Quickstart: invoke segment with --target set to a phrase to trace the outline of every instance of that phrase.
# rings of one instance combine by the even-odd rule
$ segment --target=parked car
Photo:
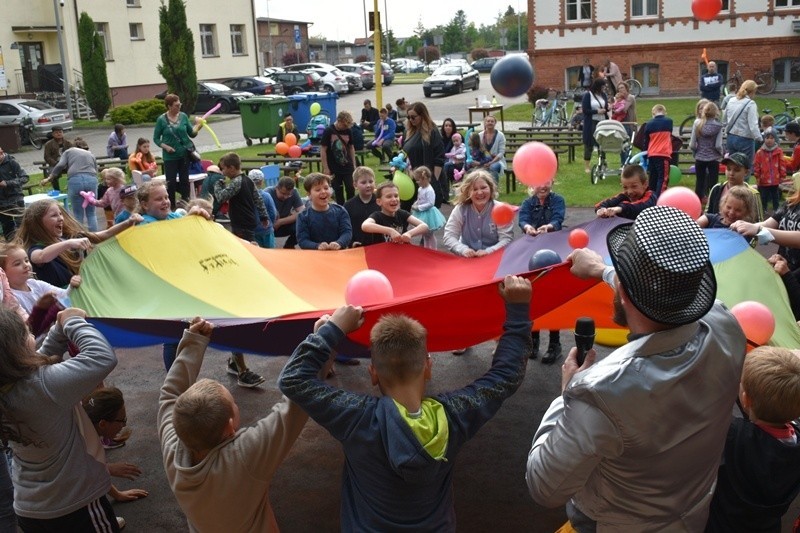
[[[315,72],[321,76],[322,80],[321,89],[328,92],[345,93],[349,91],[348,84],[346,79],[342,72],[335,67],[331,65],[323,63],[302,63],[284,67],[288,71],[311,71]]]
[[[345,78],[348,84],[348,93],[359,91],[363,89],[363,84],[359,75],[354,73],[348,72],[342,72],[342,74]]]
[[[413,73],[419,72],[423,72],[424,64],[418,60],[405,58],[396,58],[391,61],[391,65],[392,69],[396,72]]]
[[[430,97],[433,92],[457,94],[468,88],[475,90],[479,89],[480,79],[480,73],[467,64],[457,64],[455,65],[445,65],[440,67],[429,77],[424,80],[423,85],[423,90],[425,97]]]
[[[285,70],[281,67],[265,67],[262,72],[262,76],[270,77],[271,74],[279,72],[284,72]]]
[[[248,92],[234,90],[218,82],[200,81],[198,84],[198,92],[197,101],[193,110],[188,110],[188,112],[203,112],[208,111],[218,104],[220,104],[219,113],[224,114],[238,112],[238,102],[253,95]],[[162,99],[166,98],[166,90],[154,96],[155,98]]]
[[[234,90],[249,92],[255,95],[284,95],[283,85],[268,77],[257,76],[251,77],[241,77],[228,79],[221,83]]]
[[[372,89],[375,85],[374,76],[374,70],[369,67],[359,64],[340,64],[335,67],[346,73],[351,73],[359,75],[362,83],[363,89],[368,90]]]
[[[321,79],[316,73],[306,72],[274,72],[269,76],[283,86],[284,95],[293,95],[301,92],[318,91],[321,89]]]
[[[480,72],[487,73],[485,72],[490,72],[495,63],[501,58],[499,57],[485,57],[477,60],[471,63],[472,67]]]
[[[394,78],[394,72],[390,65],[384,62],[381,62],[381,70],[383,81],[383,85],[388,86],[393,82]],[[369,67],[374,70],[375,66],[375,62],[361,62],[360,65],[364,65]]]
[[[29,116],[33,124],[33,135],[37,138],[46,138],[51,132],[52,127],[59,126],[68,131],[73,129],[73,122],[70,112],[65,109],[59,109],[39,100],[23,99],[0,100],[0,124],[19,124]]]

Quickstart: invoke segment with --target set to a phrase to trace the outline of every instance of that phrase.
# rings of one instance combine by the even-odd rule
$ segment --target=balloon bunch
[[[280,155],[287,155],[292,158],[298,158],[302,155],[303,147],[297,144],[297,139],[296,135],[292,133],[289,133],[284,136],[284,141],[278,142],[275,146],[276,152]]]
[[[88,191],[80,191],[80,194],[83,198],[82,208],[85,210],[88,205],[96,205],[97,201],[94,192]]]

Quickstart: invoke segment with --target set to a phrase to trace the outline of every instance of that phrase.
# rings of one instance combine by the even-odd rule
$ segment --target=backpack
[[[364,140],[363,128],[357,124],[353,124],[351,127],[351,142],[353,145],[355,150],[363,150],[365,145]]]
[[[330,124],[330,118],[326,111],[322,110],[316,115],[312,116],[306,128],[306,132],[309,139],[316,140],[321,139],[324,131]]]

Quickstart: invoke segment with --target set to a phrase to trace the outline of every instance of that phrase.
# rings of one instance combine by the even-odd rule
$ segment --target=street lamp
[[[66,108],[73,114],[69,82],[69,70],[64,49],[60,7],[63,7],[63,1],[53,0],[58,43],[61,63],[63,72],[63,88],[65,95]]]

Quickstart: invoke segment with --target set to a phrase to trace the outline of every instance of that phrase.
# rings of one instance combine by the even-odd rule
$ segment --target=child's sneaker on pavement
[[[264,382],[265,378],[249,370],[246,370],[238,374],[237,384],[242,387],[248,388],[252,388],[257,386]]]
[[[238,368],[233,359],[234,358],[229,358],[227,362],[227,373],[236,376],[238,376],[240,372],[239,372]]]

